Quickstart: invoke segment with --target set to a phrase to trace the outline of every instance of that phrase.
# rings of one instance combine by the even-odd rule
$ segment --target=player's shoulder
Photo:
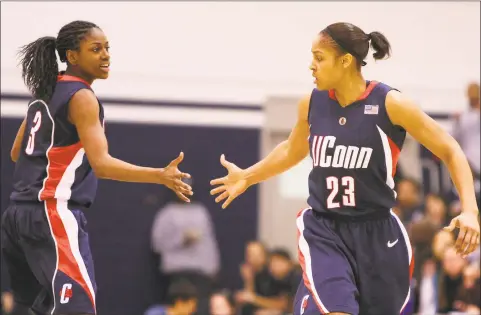
[[[374,80],[369,82],[371,83],[368,86],[368,90],[370,87],[373,91],[380,92],[383,94],[387,94],[391,91],[399,91],[399,89],[395,87],[384,82]]]
[[[298,102],[298,113],[299,117],[304,117],[302,118],[308,119],[308,117],[310,109],[310,105],[312,101],[312,99],[316,89],[314,89],[310,91],[310,92],[303,95]]]

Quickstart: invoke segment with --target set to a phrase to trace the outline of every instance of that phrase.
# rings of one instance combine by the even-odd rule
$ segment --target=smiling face
[[[109,43],[107,38],[101,29],[97,28],[91,28],[90,30],[80,42],[79,49],[77,50],[67,50],[67,58],[69,65],[81,74],[85,78],[89,81],[92,81],[96,79],[107,79],[109,75],[110,58],[109,47]]]

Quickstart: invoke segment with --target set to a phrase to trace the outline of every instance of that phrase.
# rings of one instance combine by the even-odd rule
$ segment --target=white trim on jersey
[[[397,194],[394,189],[395,185],[393,175],[392,177],[393,161],[392,154],[387,135],[384,132],[377,124],[376,126],[377,128],[381,138],[385,157],[386,173],[386,183],[388,187],[392,189],[394,193],[394,198],[396,198]]]
[[[72,193],[71,188],[75,180],[75,173],[77,169],[81,166],[85,152],[84,148],[79,148],[75,155],[73,159],[67,167],[55,190],[55,198],[59,200],[63,200],[67,201],[70,200],[71,194]]]

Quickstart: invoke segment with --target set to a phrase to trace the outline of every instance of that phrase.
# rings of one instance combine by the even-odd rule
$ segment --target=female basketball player
[[[97,184],[96,177],[121,181],[163,184],[170,188],[185,202],[192,193],[191,188],[181,180],[191,175],[179,171],[178,166],[183,158],[183,152],[165,168],[146,168],[127,163],[110,156],[103,126],[104,112],[91,87],[94,80],[107,78],[109,74],[110,58],[108,40],[100,28],[93,23],[81,21],[74,21],[64,26],[56,37],[43,37],[24,47],[22,51],[23,78],[34,97],[28,107],[27,114],[17,134],[11,153],[12,158],[16,163],[11,204],[2,217],[2,248],[11,278],[12,288],[17,304],[26,307],[21,313],[26,314],[28,309],[37,314],[96,314],[96,284],[85,219],[82,210],[89,208],[94,198]],[[59,75],[56,52],[62,62],[67,62],[66,72]]]
[[[227,198],[222,207],[226,207],[249,187],[287,170],[297,164],[309,153],[313,161],[313,168],[309,176],[309,208],[300,212],[296,221],[299,232],[299,254],[304,276],[296,297],[295,314],[356,314],[383,315],[400,313],[409,299],[409,284],[413,264],[412,251],[405,229],[391,210],[395,202],[394,175],[398,156],[407,132],[445,162],[460,195],[464,211],[450,223],[448,230],[460,229],[456,245],[459,253],[466,256],[479,245],[478,210],[475,199],[472,175],[465,156],[453,138],[408,98],[398,91],[384,84],[365,80],[360,71],[371,45],[376,60],[390,55],[390,45],[384,36],[376,31],[366,35],[360,28],[348,23],[336,23],[322,30],[312,44],[312,63],[310,68],[317,86],[310,95],[301,100],[298,107],[298,119],[288,139],[277,146],[265,159],[246,169],[241,169],[221,156],[221,162],[228,172],[227,176],[212,180],[211,185],[221,185],[212,190],[210,194],[220,194],[215,201],[219,202]]]

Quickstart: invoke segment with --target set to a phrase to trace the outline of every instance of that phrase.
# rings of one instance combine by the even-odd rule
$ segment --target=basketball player
[[[101,29],[91,22],[75,21],[64,26],[56,37],[40,38],[22,49],[23,78],[34,97],[28,106],[26,117],[17,134],[10,156],[16,163],[11,203],[2,218],[2,251],[10,273],[13,293],[17,304],[26,308],[21,314],[26,314],[29,307],[34,314],[96,314],[96,285],[93,264],[83,210],[88,209],[93,201],[97,185],[97,177],[121,181],[162,184],[173,190],[185,202],[192,193],[190,186],[181,181],[190,175],[179,171],[178,166],[184,157],[182,153],[165,168],[151,168],[141,167],[124,162],[109,155],[107,142],[104,132],[104,110],[90,86],[95,79],[108,79],[110,62],[109,43]],[[56,52],[62,62],[67,62],[66,72],[59,75]]]
[[[221,156],[221,162],[228,172],[227,176],[212,180],[211,185],[220,185],[212,190],[210,194],[217,194],[216,203],[226,199],[222,206],[224,208],[249,187],[291,168],[310,154],[313,165],[308,182],[309,189],[308,208],[300,212],[296,221],[299,235],[299,257],[303,270],[303,281],[298,289],[294,309],[295,314],[345,314],[384,315],[399,314],[409,299],[409,288],[413,265],[412,251],[406,231],[400,221],[391,211],[396,197],[393,178],[398,157],[407,132],[444,161],[460,194],[464,211],[450,223],[449,230],[460,229],[456,245],[459,254],[468,255],[479,245],[478,210],[474,194],[473,178],[464,154],[451,136],[402,93],[382,83],[364,80],[360,70],[371,46],[374,50],[374,59],[382,59],[390,55],[390,45],[384,36],[376,31],[366,35],[360,28],[348,23],[335,23],[326,28],[313,40],[311,69],[317,86],[311,94],[301,100],[298,107],[298,119],[288,139],[277,146],[265,159],[246,169],[241,169]]]

